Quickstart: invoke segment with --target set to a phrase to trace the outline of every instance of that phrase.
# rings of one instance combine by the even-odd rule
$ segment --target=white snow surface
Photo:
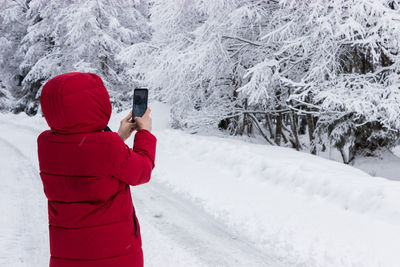
[[[353,166],[366,172],[372,176],[380,176],[388,178],[394,180],[400,181],[400,159],[398,151],[400,147],[396,147],[391,151],[385,148],[384,148],[379,151],[376,156],[372,157],[357,157],[354,161]]]
[[[218,137],[188,133],[168,127],[169,106],[154,101],[149,105],[152,110],[153,132],[157,139],[156,165],[151,180],[148,184],[132,188],[133,198],[141,226],[146,266],[361,266],[399,266],[400,259],[400,182],[371,176],[356,168],[291,149],[243,142],[232,137]],[[0,173],[2,181],[0,194],[0,266],[47,266],[49,257],[47,221],[47,205],[38,171],[36,138],[40,132],[49,127],[40,115],[29,117],[24,114],[0,114]],[[113,113],[109,126],[114,130],[118,129],[119,122],[129,111]],[[132,146],[133,136],[125,142]]]

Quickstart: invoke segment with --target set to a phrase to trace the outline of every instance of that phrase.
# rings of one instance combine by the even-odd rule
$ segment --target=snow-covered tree
[[[305,145],[314,153],[332,143],[343,153],[344,161],[348,161],[359,151],[392,144],[398,139],[399,121],[398,40],[400,22],[398,2],[386,0],[323,0],[241,1],[229,0],[217,1],[171,1],[155,1],[150,11],[153,30],[153,40],[136,44],[123,50],[119,57],[129,77],[151,87],[157,96],[173,105],[173,116],[178,127],[199,128],[208,125],[218,125],[240,134],[254,132],[253,126],[271,143],[281,145],[282,141],[298,149]],[[307,141],[298,135],[308,135]],[[346,146],[350,151],[344,152]]]
[[[268,143],[309,150],[313,154],[332,145],[338,148],[345,162],[349,162],[358,154],[370,154],[380,147],[389,147],[398,142],[400,129],[400,60],[399,55],[400,23],[399,2],[392,0],[219,0],[159,0],[145,1],[77,0],[73,1],[17,0],[11,2],[2,0],[0,50],[4,56],[0,61],[2,83],[12,86],[13,90],[0,90],[0,105],[5,106],[11,91],[20,103],[13,109],[35,114],[41,87],[52,76],[69,71],[89,71],[98,73],[104,78],[115,106],[130,105],[133,86],[146,86],[150,88],[150,97],[171,103],[174,126],[195,131],[205,127],[228,129],[232,134],[262,135]]]
[[[256,1],[191,1],[187,0],[177,1],[155,1],[151,11],[151,25],[154,31],[151,42],[139,43],[122,51],[121,56],[132,77],[151,87],[153,92],[161,99],[172,104],[173,108],[173,117],[178,127],[198,128],[210,125],[216,126],[224,118],[234,113],[243,104],[237,90],[241,86],[245,69],[252,65],[252,59],[260,54],[250,49],[254,44],[246,39],[252,39],[258,36],[264,11]]]
[[[98,74],[103,78],[112,98],[112,102],[117,107],[135,85],[127,83],[120,77],[121,68],[116,62],[114,57],[122,48],[150,38],[150,33],[146,18],[135,8],[141,4],[129,1],[90,0],[62,1],[32,0],[29,4],[29,8],[27,14],[29,22],[27,33],[22,40],[18,52],[24,58],[19,66],[19,75],[23,77],[21,88],[18,93],[19,99],[16,109],[23,109],[29,113],[33,113],[37,111],[40,89],[47,80],[56,75],[66,72],[72,71],[93,72]]]
[[[26,13],[28,10],[28,1],[13,1],[1,0],[0,3],[0,109],[5,110],[9,110],[12,106],[13,101],[12,88],[18,87],[21,82],[21,77],[15,74],[18,72],[18,66],[22,59],[17,52],[17,48],[26,32],[27,23],[26,19]]]
[[[400,19],[399,7],[396,2],[383,0],[360,1],[342,0],[328,0],[292,1],[280,1],[279,8],[274,11],[266,32],[260,39],[260,44],[266,47],[271,47],[273,52],[262,61],[249,70],[252,79],[239,90],[248,94],[253,103],[262,103],[271,98],[271,91],[285,87],[290,93],[286,101],[291,109],[295,110],[297,115],[302,115],[306,117],[312,150],[315,152],[317,140],[323,146],[331,142],[340,149],[346,162],[352,159],[356,154],[368,149],[372,151],[378,147],[392,144],[398,139],[400,118],[400,93],[398,75],[398,47]],[[341,150],[347,145],[351,150],[347,153]]]

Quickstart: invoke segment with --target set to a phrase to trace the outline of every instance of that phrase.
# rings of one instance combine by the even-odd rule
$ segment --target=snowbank
[[[279,257],[289,265],[303,266],[398,266],[400,243],[400,183],[383,178],[373,177],[353,167],[290,149],[263,145],[251,144],[229,138],[192,135],[177,130],[165,129],[156,132],[158,143],[156,166],[153,179],[166,184],[173,190],[182,194],[196,203],[226,226],[233,233],[244,236],[266,253]]]

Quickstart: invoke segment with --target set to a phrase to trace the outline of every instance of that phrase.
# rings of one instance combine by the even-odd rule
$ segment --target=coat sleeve
[[[155,165],[156,142],[157,140],[153,134],[143,128],[135,133],[133,149],[130,149],[122,140],[117,133],[112,133],[112,138],[110,150],[111,152],[111,176],[112,176],[132,186],[139,185],[148,182],[150,179],[152,171]]]

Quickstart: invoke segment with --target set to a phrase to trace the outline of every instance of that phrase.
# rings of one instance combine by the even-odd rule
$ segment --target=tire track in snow
[[[46,201],[43,195],[41,182],[37,169],[18,147],[0,136],[0,145],[2,153],[0,164],[0,175],[2,179],[2,185],[0,188],[0,211],[2,215],[0,222],[1,235],[0,242],[0,266],[44,266],[48,264],[48,243],[47,220],[47,212]]]
[[[38,128],[31,127],[31,126],[19,123],[18,120],[10,122],[0,118],[0,129],[1,127],[0,136],[1,139],[6,142],[17,150],[19,154],[30,160],[31,164],[36,170],[39,176],[38,160],[37,151],[37,138],[42,130]]]
[[[256,249],[250,242],[242,237],[234,236],[224,229],[222,225],[211,216],[195,205],[167,188],[163,185],[153,180],[148,184],[132,189],[139,220],[144,217],[161,232],[169,238],[184,247],[186,251],[194,255],[207,266],[272,266],[276,267],[281,266],[278,259],[274,259]]]

